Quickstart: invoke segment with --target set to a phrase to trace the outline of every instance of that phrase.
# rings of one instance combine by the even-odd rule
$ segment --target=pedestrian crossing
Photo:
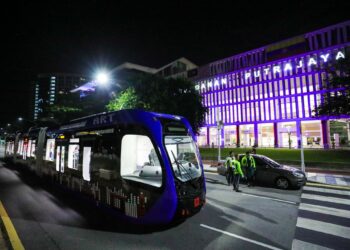
[[[303,188],[296,227],[295,238],[293,241],[292,249],[349,249],[350,243],[350,190],[340,190],[328,188],[306,186]]]

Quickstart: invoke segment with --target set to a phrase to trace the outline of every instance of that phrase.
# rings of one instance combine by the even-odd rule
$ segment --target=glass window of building
[[[232,147],[232,146],[236,146],[237,141],[236,138],[236,126],[232,125],[228,126],[225,126],[224,129],[224,138],[225,146]]]
[[[296,122],[279,122],[277,126],[277,130],[279,147],[286,147],[286,148],[290,146],[291,148],[295,148],[297,147]]]
[[[274,134],[273,123],[265,123],[261,124],[258,124],[258,138],[259,136],[258,143],[259,143],[258,146],[261,147],[273,147],[274,145]]]
[[[323,146],[322,137],[322,130],[321,121],[317,120],[318,121],[302,121],[301,124],[301,128],[303,141],[303,145],[306,147],[318,148]]]
[[[255,142],[254,135],[254,125],[250,124],[248,125],[241,125],[240,128],[240,142],[242,147],[251,147],[253,146]]]

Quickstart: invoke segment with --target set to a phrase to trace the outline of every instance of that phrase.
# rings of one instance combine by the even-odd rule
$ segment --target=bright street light
[[[16,119],[20,122],[24,121],[27,122],[28,122],[36,126],[39,125],[35,122],[27,119],[22,118],[24,117],[19,117]]]
[[[109,82],[110,79],[109,74],[104,71],[101,71],[97,73],[96,78],[96,82],[99,84],[103,85]]]

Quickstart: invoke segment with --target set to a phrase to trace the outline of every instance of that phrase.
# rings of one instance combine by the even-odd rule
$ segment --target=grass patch
[[[304,149],[305,166],[324,167],[350,168],[350,150],[335,150],[313,149]],[[264,155],[281,163],[293,165],[301,165],[301,154],[300,149],[292,149],[278,148],[274,149],[268,148],[256,148],[257,154]],[[217,159],[218,153],[218,148],[200,148],[202,159],[207,160],[213,160]],[[224,159],[226,158],[231,150],[236,154],[244,153],[251,150],[251,148],[225,148],[221,150],[221,158]]]

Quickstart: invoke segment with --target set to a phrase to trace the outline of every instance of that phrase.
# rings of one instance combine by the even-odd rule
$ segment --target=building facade
[[[223,146],[250,147],[255,145],[261,147],[300,147],[302,142],[304,147],[330,147],[333,140],[330,133],[330,123],[331,117],[320,117],[314,112],[315,108],[322,103],[324,94],[328,91],[327,87],[328,75],[325,70],[336,62],[350,56],[350,20],[342,23],[269,45],[237,55],[213,62],[198,68],[198,75],[192,78],[203,97],[203,103],[209,109],[206,118],[206,126],[202,128],[197,140],[200,146],[215,146],[219,144]],[[222,124],[222,128],[218,128],[218,123]],[[330,92],[336,92],[336,88]]]
[[[81,75],[74,74],[56,73],[50,74],[39,74],[36,79],[33,83],[33,97],[34,95],[33,119],[36,120],[43,117],[52,117],[48,111],[48,107],[60,103],[70,91],[72,89],[86,82],[87,78]]]

